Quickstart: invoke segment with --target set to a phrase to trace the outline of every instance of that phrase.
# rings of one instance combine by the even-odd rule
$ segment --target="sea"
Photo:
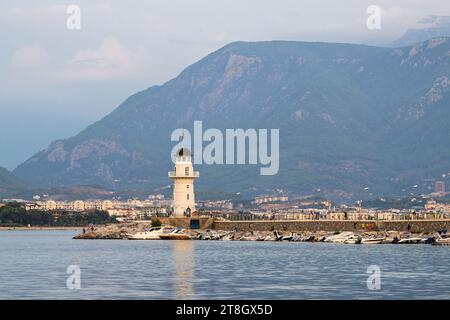
[[[228,241],[185,241],[73,240],[78,231],[0,231],[0,299],[450,299],[450,247],[420,244],[412,245],[350,245],[324,243]]]

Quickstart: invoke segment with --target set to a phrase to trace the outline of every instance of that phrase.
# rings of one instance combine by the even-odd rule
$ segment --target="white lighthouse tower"
[[[199,177],[199,172],[193,170],[191,152],[186,148],[182,148],[177,152],[174,171],[170,171],[168,175],[173,181],[173,202],[174,216],[179,217],[190,216],[195,210],[195,202],[194,183],[195,179]]]

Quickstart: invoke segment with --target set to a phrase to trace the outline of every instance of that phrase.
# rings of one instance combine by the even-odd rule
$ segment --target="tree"
[[[152,227],[160,227],[162,224],[160,220],[156,218],[157,219],[152,219],[152,224],[151,222]]]

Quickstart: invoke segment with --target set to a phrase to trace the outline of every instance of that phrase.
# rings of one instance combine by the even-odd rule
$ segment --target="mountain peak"
[[[433,15],[422,19],[418,21],[416,28],[407,30],[404,35],[390,44],[391,47],[402,47],[411,46],[417,43],[424,42],[432,38],[443,37],[450,37],[450,16],[441,16]]]
[[[14,172],[21,178],[46,187],[84,185],[99,185],[117,190],[131,188],[151,191],[168,183],[165,172],[170,168],[171,131],[182,126],[191,130],[194,120],[202,120],[204,128],[255,128],[280,129],[280,170],[277,176],[269,177],[259,176],[258,166],[214,166],[200,165],[198,169],[203,172],[197,190],[214,190],[218,192],[267,193],[274,188],[283,188],[294,194],[308,194],[319,188],[329,198],[350,199],[369,196],[364,190],[368,185],[373,195],[401,190],[406,185],[439,175],[450,167],[449,131],[444,129],[448,126],[450,93],[450,46],[447,38],[434,38],[412,47],[393,49],[350,44],[280,41],[231,43],[186,68],[179,76],[160,86],[152,87],[130,97],[109,115],[72,138],[56,142],[18,167]],[[428,141],[441,141],[437,145]]]

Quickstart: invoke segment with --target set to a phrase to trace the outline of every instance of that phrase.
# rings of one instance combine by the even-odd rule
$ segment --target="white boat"
[[[241,241],[256,241],[258,238],[256,236],[252,235],[248,236],[243,236],[240,238],[238,239]]]
[[[386,239],[385,237],[379,236],[374,236],[376,237],[363,238],[361,241],[362,244],[379,244],[383,243]]]
[[[408,238],[400,239],[398,242],[398,244],[416,244],[422,242],[423,239],[418,237],[412,237]]]
[[[192,239],[199,240],[203,240],[203,234],[199,234],[194,238]]]
[[[383,240],[383,244],[397,244],[399,240],[398,237],[393,237],[389,236],[387,237],[386,238],[384,242]]]
[[[435,239],[437,240],[433,243],[436,245],[450,245],[450,238],[439,238],[441,239]]]
[[[346,240],[353,236],[354,236],[353,232],[341,232],[341,233],[327,237],[324,241],[324,242],[339,243],[345,243]]]
[[[346,244],[361,244],[362,239],[360,235],[354,234],[347,238],[344,242]]]
[[[168,240],[190,240],[192,239],[191,236],[184,232],[184,230],[180,228],[178,228],[168,233],[164,233],[159,236],[161,238],[159,239]]]
[[[233,240],[232,235],[227,234],[227,235],[224,236],[220,239],[223,241],[229,241]]]
[[[219,240],[221,239],[221,235],[219,233],[213,232],[215,233],[211,233],[211,240]]]
[[[278,241],[282,241],[283,235],[276,231],[274,232],[275,240]]]
[[[433,244],[438,245],[450,245],[450,239],[446,233],[442,234],[437,234],[435,240]]]
[[[127,234],[127,238],[130,240],[160,240],[160,235],[162,234],[171,232],[173,229],[173,227],[169,227],[165,226],[167,227],[153,227],[147,230],[133,234]]]

